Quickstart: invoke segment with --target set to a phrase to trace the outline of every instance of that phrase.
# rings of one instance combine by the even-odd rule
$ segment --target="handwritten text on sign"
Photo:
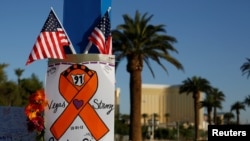
[[[114,140],[114,76],[114,65],[100,62],[84,62],[82,63],[65,63],[55,64],[48,67],[46,82],[46,91],[48,102],[49,100],[48,107],[45,112],[45,128],[46,126],[45,136],[46,140],[69,140],[79,141],[86,140],[90,141]]]

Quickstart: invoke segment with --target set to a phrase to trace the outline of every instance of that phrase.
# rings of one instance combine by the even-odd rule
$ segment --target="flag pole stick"
[[[88,54],[88,52],[92,45],[92,42],[90,40],[89,43],[88,43],[84,52],[84,54]],[[111,8],[110,6],[107,11],[108,11],[108,14],[110,12]]]
[[[110,12],[111,8],[110,6],[108,9],[108,14]]]
[[[65,34],[67,37],[70,43],[69,47],[70,47],[72,54],[76,54],[76,52],[69,37],[67,34],[66,30],[65,30],[60,21],[52,7],[51,8],[51,9],[55,15],[58,20],[59,23],[62,28],[65,32]]]
[[[88,52],[92,45],[92,42],[90,40],[89,43],[88,43],[84,52],[84,54],[88,54]]]

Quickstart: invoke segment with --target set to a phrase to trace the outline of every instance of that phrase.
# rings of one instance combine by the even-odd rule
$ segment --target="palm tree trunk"
[[[218,108],[214,107],[214,115],[213,113],[214,123],[216,125],[218,125],[217,118],[217,109]]]
[[[209,109],[207,110],[208,116],[208,124],[211,125],[211,120],[212,122],[211,117],[211,110]]]
[[[239,117],[240,113],[239,111],[236,111],[236,117],[237,115],[236,119],[237,117],[236,122],[238,126],[240,123],[240,115]]]
[[[197,141],[199,137],[199,118],[200,120],[199,115],[199,110],[200,108],[199,107],[200,93],[198,92],[193,95],[194,101],[194,109],[195,109],[194,113],[195,111],[194,115],[195,115],[194,119],[195,125],[194,124],[195,128],[194,126],[195,130],[195,141]]]
[[[141,86],[142,82],[141,77],[141,70],[134,70],[130,72],[130,104],[131,102],[130,109],[130,126],[129,137],[131,141],[142,141],[141,122]]]

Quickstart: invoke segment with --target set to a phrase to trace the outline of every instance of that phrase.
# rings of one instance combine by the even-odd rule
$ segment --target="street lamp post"
[[[177,141],[179,141],[179,121],[177,121]]]
[[[151,133],[152,131],[151,137],[151,141],[155,140],[154,139],[154,133],[155,121],[154,114],[152,114],[152,122],[151,120],[152,124]]]

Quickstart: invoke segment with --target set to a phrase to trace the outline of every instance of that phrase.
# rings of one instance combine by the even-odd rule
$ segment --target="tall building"
[[[157,119],[158,125],[161,126],[174,125],[178,122],[193,124],[194,122],[194,113],[193,98],[191,93],[187,95],[186,93],[179,94],[179,85],[164,85],[146,84],[142,84],[142,92],[141,111],[142,115],[147,115],[149,123],[152,119],[153,114],[158,115],[153,119]],[[203,124],[204,114],[204,110],[202,107],[199,112],[200,116],[200,123],[199,127],[200,129],[204,129]],[[203,100],[203,93],[202,95],[200,100]],[[145,122],[145,119],[142,118],[142,122]]]
[[[115,114],[116,116],[120,114],[120,88],[116,88],[115,91]]]

